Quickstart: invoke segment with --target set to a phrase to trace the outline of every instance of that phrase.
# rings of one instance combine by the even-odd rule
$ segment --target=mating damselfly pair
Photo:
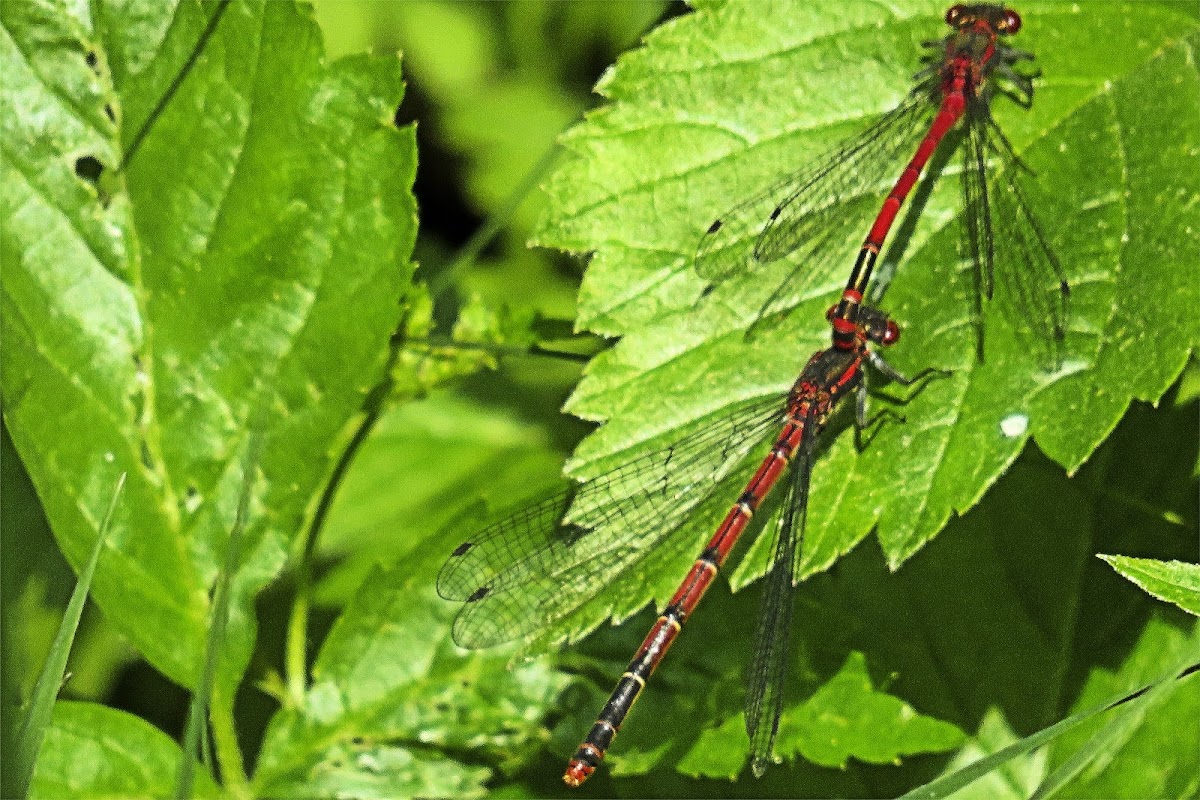
[[[453,627],[454,640],[463,647],[480,648],[531,637],[574,613],[624,573],[643,552],[670,542],[697,507],[717,493],[731,470],[768,444],[767,452],[663,610],[567,768],[563,780],[576,787],[595,771],[645,684],[776,483],[786,486],[757,628],[745,702],[752,768],[759,775],[770,762],[782,708],[789,653],[789,635],[811,473],[819,434],[844,396],[856,396],[856,435],[898,415],[886,411],[871,418],[867,410],[866,365],[900,384],[944,373],[930,368],[909,379],[888,365],[874,349],[897,342],[900,328],[884,313],[863,303],[874,267],[899,211],[935,153],[958,130],[966,237],[978,289],[975,314],[999,285],[1003,300],[1017,309],[1042,349],[1056,359],[1066,335],[1068,287],[1063,270],[1030,210],[1022,180],[1028,172],[991,116],[991,102],[1002,93],[1030,105],[1035,75],[1018,68],[1033,57],[1004,42],[1022,27],[1017,12],[996,5],[954,6],[944,15],[951,33],[928,45],[932,58],[905,101],[856,137],[720,215],[702,234],[694,259],[695,271],[713,287],[785,259],[794,266],[770,292],[758,315],[774,313],[777,301],[804,279],[805,263],[850,231],[867,230],[840,298],[825,315],[832,327],[832,345],[812,355],[787,393],[741,401],[688,430],[688,434],[618,465],[580,485],[485,528],[455,549],[439,576],[438,589],[445,598],[464,602]],[[879,198],[872,217],[851,210],[850,199]],[[878,187],[896,175],[889,192]]]

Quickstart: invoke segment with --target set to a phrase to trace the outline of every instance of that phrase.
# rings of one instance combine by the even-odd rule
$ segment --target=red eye
[[[959,18],[967,11],[966,6],[960,4],[956,4],[948,9],[945,16],[946,23],[951,26],[955,26]]]
[[[1010,9],[1005,9],[1005,13],[1003,23],[1003,32],[1007,34],[1015,34],[1020,30],[1022,23],[1021,18],[1017,12]]]
[[[889,319],[887,322],[886,328],[880,344],[887,345],[894,344],[900,337],[900,330],[896,323]]]

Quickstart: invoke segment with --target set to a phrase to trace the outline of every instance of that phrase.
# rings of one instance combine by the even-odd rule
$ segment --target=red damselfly
[[[865,361],[891,379],[907,385],[937,370],[926,370],[911,380],[891,368],[869,345],[890,345],[900,337],[897,325],[880,311],[860,306],[853,324],[836,316],[836,306],[828,311],[834,327],[833,346],[813,355],[786,397],[755,398],[704,421],[667,446],[628,461],[569,491],[488,527],[456,548],[438,576],[438,589],[443,598],[465,602],[453,625],[454,641],[465,648],[479,648],[535,636],[576,613],[652,549],[671,541],[694,509],[726,487],[725,478],[744,475],[764,445],[770,448],[651,630],[591,730],[569,763],[563,780],[576,787],[596,769],[633,704],[772,487],[791,466],[762,604],[745,704],[754,773],[761,774],[769,761],[782,708],[791,614],[816,439],[840,399],[857,392],[856,436],[895,412],[884,411],[873,420],[866,419]]]
[[[1022,21],[1015,11],[996,5],[954,5],[944,17],[952,32],[942,40],[924,43],[938,51],[905,101],[856,137],[738,205],[712,223],[701,240],[696,257],[696,272],[712,286],[788,257],[790,265],[759,313],[763,315],[788,307],[788,291],[798,297],[811,262],[825,258],[845,236],[864,228],[875,213],[838,306],[837,316],[851,321],[865,293],[876,261],[900,208],[932,156],[960,119],[965,120],[962,133],[965,236],[974,270],[977,343],[982,358],[982,296],[991,299],[997,281],[1019,324],[1052,348],[1055,362],[1065,333],[1069,288],[1061,266],[1029,206],[1020,176],[1028,171],[991,115],[991,102],[996,93],[1006,94],[1027,108],[1032,104],[1034,74],[1019,73],[1015,65],[1034,56],[1006,45],[1002,38],[1018,32]],[[900,158],[913,154],[881,206],[874,201],[892,175]]]

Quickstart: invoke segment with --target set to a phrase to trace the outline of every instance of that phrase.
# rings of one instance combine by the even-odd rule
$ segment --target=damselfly
[[[568,785],[578,786],[595,770],[637,697],[773,486],[791,468],[775,541],[747,685],[746,714],[754,772],[760,775],[769,761],[782,707],[791,615],[809,483],[817,438],[840,399],[857,392],[857,434],[890,414],[867,420],[864,361],[892,380],[908,385],[935,370],[926,370],[911,380],[893,369],[868,345],[889,346],[899,338],[899,327],[883,313],[868,307],[859,308],[853,324],[836,316],[836,306],[828,312],[834,327],[833,346],[813,355],[786,396],[759,398],[740,404],[661,449],[626,462],[568,492],[524,510],[485,529],[456,548],[439,575],[438,589],[443,598],[466,602],[454,621],[453,638],[462,647],[479,648],[534,636],[578,612],[650,550],[673,540],[692,511],[720,490],[726,477],[769,441],[770,448],[653,627],[563,776]]]
[[[964,120],[962,135],[965,234],[976,282],[974,317],[979,327],[982,314],[981,296],[990,299],[998,282],[1022,325],[1051,348],[1055,362],[1065,334],[1069,288],[1061,266],[1029,206],[1021,175],[1029,172],[991,115],[991,102],[997,93],[1009,95],[1026,108],[1032,104],[1034,75],[1018,72],[1015,65],[1034,56],[1008,46],[1002,39],[1019,31],[1022,22],[1016,11],[995,5],[954,5],[944,17],[953,30],[945,39],[924,44],[938,51],[905,101],[856,137],[729,210],[710,224],[697,249],[696,270],[711,286],[785,258],[794,265],[779,282],[760,312],[765,315],[786,305],[787,293],[798,294],[815,253],[826,258],[831,244],[866,226],[872,209],[878,209],[860,249],[836,314],[850,321],[865,294],[876,260],[900,209],[929,160],[959,120]],[[908,153],[911,157],[880,208],[871,203]],[[982,355],[982,328],[977,341]]]

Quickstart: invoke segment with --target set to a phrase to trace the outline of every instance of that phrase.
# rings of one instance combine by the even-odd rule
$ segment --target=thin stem
[[[218,764],[220,765],[223,788],[234,798],[248,798],[252,797],[236,732],[236,727],[233,712],[234,698],[224,698],[224,692],[217,688],[214,692],[214,696],[210,716],[212,735]],[[184,761],[191,761],[190,756],[186,752]]]
[[[362,444],[366,441],[382,414],[394,386],[393,371],[405,342],[401,332],[407,327],[407,315],[403,315],[389,346],[389,353],[382,379],[368,394],[363,404],[364,416],[347,446],[343,451],[327,482],[305,536],[303,551],[297,570],[297,588],[289,621],[285,657],[286,683],[291,701],[296,705],[302,701],[307,681],[307,627],[312,577],[312,557],[321,531],[342,480]]]
[[[320,534],[341,482],[351,463],[377,423],[394,388],[393,370],[406,341],[407,314],[403,314],[391,338],[388,359],[381,379],[369,392],[363,404],[363,419],[339,459],[326,485],[306,534],[302,553],[297,569],[297,586],[289,620],[285,656],[285,683],[292,703],[298,705],[302,700],[307,684],[307,633],[312,577],[312,559]],[[478,229],[443,270],[428,282],[431,298],[436,298],[453,284],[461,272],[472,264],[487,245],[507,224],[521,204],[553,164],[558,154],[557,144],[549,148],[508,197],[503,206]],[[573,361],[586,361],[587,357],[553,351],[533,345],[527,354],[564,358]]]
[[[577,353],[548,348],[536,343],[526,346],[508,345],[479,342],[460,341],[441,336],[427,336],[408,339],[408,345],[425,346],[431,349],[443,349],[485,352],[499,356],[532,356],[552,358],[578,363],[587,363],[595,354]]]
[[[546,150],[537,162],[508,196],[501,207],[478,228],[444,268],[430,279],[428,285],[431,298],[436,300],[457,280],[461,272],[474,263],[480,254],[498,233],[506,227],[514,214],[553,164],[558,155],[558,148],[556,143]]]
[[[244,534],[261,444],[260,428],[256,425],[251,429],[243,463],[242,488],[226,551],[223,567],[215,586],[212,615],[204,652],[204,662],[199,682],[191,698],[175,791],[176,800],[192,796],[196,755],[200,738],[211,713],[217,756],[224,785],[236,796],[247,795],[247,779],[232,719],[233,697],[225,697],[219,686],[216,692],[217,702],[211,705],[218,663],[228,622],[233,577],[240,562]]]

